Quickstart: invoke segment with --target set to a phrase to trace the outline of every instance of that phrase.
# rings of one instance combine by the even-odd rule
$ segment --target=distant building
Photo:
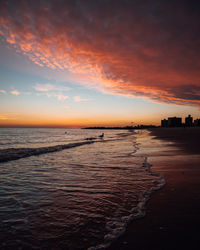
[[[193,126],[193,117],[190,116],[192,115],[187,115],[189,116],[185,118],[185,126],[189,127]]]
[[[162,120],[161,121],[161,127],[168,127],[168,120],[164,119]]]
[[[200,119],[196,119],[195,121],[194,119],[194,126],[200,126]]]
[[[182,125],[182,118],[174,117],[169,117],[168,120],[168,127],[181,127]]]
[[[193,121],[193,117],[191,115],[187,115],[189,116],[185,117],[185,123],[182,124],[182,118],[176,117],[168,117],[168,119],[165,119],[161,120],[161,127],[183,127],[181,126],[188,127],[199,126],[200,128],[200,118]]]

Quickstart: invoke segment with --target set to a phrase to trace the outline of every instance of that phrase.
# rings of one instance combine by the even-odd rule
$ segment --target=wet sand
[[[179,147],[185,152],[191,154],[200,154],[200,127],[196,127],[192,128],[160,128],[152,129],[150,130],[152,135],[159,139],[161,139],[167,141],[171,141],[176,143],[178,147]]]
[[[152,250],[171,250],[176,249],[189,250],[200,249],[200,163],[200,149],[199,145],[200,139],[200,128],[158,128],[151,130],[151,133],[155,138],[175,143],[180,150],[177,151],[177,156],[150,157],[149,162],[153,165],[152,170],[164,174],[167,182],[164,188],[151,195],[151,198],[147,204],[146,215],[143,219],[136,220],[129,224],[126,233],[115,242],[112,245],[109,249],[115,250],[119,249]]]

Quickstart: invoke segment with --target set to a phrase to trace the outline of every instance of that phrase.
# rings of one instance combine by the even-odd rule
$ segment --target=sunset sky
[[[112,126],[120,126],[134,124],[160,124],[160,120],[169,116],[179,116],[184,117],[189,114],[200,119],[200,5],[199,1],[183,0],[178,1],[162,0],[141,1],[137,0],[89,0],[70,0],[34,1],[24,0],[8,1],[0,0],[0,126],[58,126],[75,127],[99,125]]]

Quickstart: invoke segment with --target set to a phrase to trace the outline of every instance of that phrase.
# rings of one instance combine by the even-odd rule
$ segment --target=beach
[[[158,128],[150,130],[151,135],[155,138],[154,140],[169,144],[170,149],[177,154],[169,154],[161,153],[160,157],[153,155],[147,159],[152,165],[152,170],[160,173],[164,175],[166,179],[166,186],[152,195],[146,206],[146,216],[141,219],[132,221],[127,228],[126,233],[113,243],[109,249],[134,249],[138,250],[155,249],[163,250],[180,249],[199,249],[200,240],[199,234],[200,214],[199,216],[200,207],[200,147],[198,147],[200,136],[200,128]]]
[[[0,153],[5,154],[1,159],[0,206],[1,219],[0,228],[0,249],[6,249],[88,249],[92,250],[103,249],[134,249],[139,250],[154,249],[198,249],[199,241],[198,235],[199,231],[200,188],[199,173],[200,154],[194,146],[198,141],[200,129],[191,128],[163,129],[158,128],[150,130],[135,130],[129,131],[105,130],[105,139],[98,139],[102,131],[84,130],[68,130],[66,135],[64,129],[0,129],[0,135],[2,143]],[[97,137],[91,144],[84,138]],[[45,138],[49,138],[48,142]]]

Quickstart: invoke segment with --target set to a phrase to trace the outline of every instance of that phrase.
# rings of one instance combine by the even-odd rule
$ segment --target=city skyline
[[[188,116],[184,118],[184,122],[182,122],[182,117],[175,117],[177,116],[172,117],[168,117],[168,119],[164,118],[165,119],[161,120],[161,127],[199,127],[200,125],[200,118],[198,117],[194,118],[189,114]]]

